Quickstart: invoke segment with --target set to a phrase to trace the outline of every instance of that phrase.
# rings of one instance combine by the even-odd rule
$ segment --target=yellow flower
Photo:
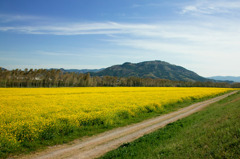
[[[59,134],[65,135],[71,132],[75,128],[83,126],[101,124],[108,125],[112,125],[123,119],[136,116],[140,113],[145,113],[154,111],[159,112],[167,109],[166,105],[176,103],[180,103],[189,100],[193,100],[226,92],[233,89],[221,88],[181,88],[147,87],[117,87],[113,88],[107,87],[93,87],[89,88],[83,87],[85,88],[0,88],[0,141],[8,142],[9,145],[14,145],[17,147],[21,142],[32,141],[42,139],[50,139]]]

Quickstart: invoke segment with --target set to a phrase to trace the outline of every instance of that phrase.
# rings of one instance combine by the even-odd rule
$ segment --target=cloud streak
[[[222,43],[229,43],[233,44],[239,40],[240,28],[239,30],[240,23],[236,21],[230,21],[226,20],[223,22],[217,20],[211,23],[207,22],[194,22],[190,23],[184,22],[174,22],[162,24],[156,23],[150,24],[128,23],[118,23],[114,22],[98,23],[79,23],[58,25],[40,26],[10,26],[0,27],[0,31],[5,32],[15,32],[27,34],[37,34],[60,35],[86,35],[91,34],[114,35],[121,35],[125,37],[134,38],[149,38],[163,40],[169,39],[181,42],[195,42],[208,43],[208,41]],[[229,26],[223,24],[227,22]],[[112,36],[113,39],[116,36]]]
[[[46,18],[38,16],[26,15],[18,15],[4,14],[0,14],[0,22],[3,23],[15,22],[26,21],[33,21],[42,20],[46,19]]]
[[[116,45],[137,49],[142,49],[157,52],[179,53],[183,55],[198,56],[205,58],[211,56],[212,58],[217,57],[221,57],[222,55],[227,53],[236,54],[240,48],[239,44],[240,38],[240,23],[234,20],[220,19],[205,19],[205,21],[191,21],[191,23],[184,21],[180,21],[160,23],[145,24],[135,23],[121,23],[113,22],[91,23],[70,23],[56,25],[40,26],[18,26],[0,27],[0,30],[6,32],[17,32],[27,34],[36,34],[59,35],[65,36],[78,35],[90,35],[94,34],[109,35],[104,41],[112,43]],[[51,52],[42,52],[42,54],[59,56],[65,56],[69,55],[74,56],[78,56],[78,54],[70,54]],[[227,21],[228,26],[224,25]]]
[[[10,26],[0,27],[0,31],[7,31],[23,33],[28,34],[40,34],[61,35],[75,35],[94,34],[125,34],[129,33],[134,31],[133,30],[150,30],[154,28],[154,26],[153,25],[143,24],[133,24],[110,22],[106,22],[104,23],[70,23],[56,25],[38,26]]]
[[[239,10],[240,8],[240,2],[236,0],[218,0],[217,2],[214,0],[209,0],[201,1],[197,0],[199,1],[193,1],[192,4],[184,6],[182,9],[181,13],[184,14],[205,14],[210,15],[222,13],[229,13],[229,14],[234,12],[234,10]]]

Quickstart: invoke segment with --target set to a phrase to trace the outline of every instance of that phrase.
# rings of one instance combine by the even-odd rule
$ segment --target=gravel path
[[[107,152],[117,148],[124,143],[132,141],[144,135],[152,132],[168,124],[190,115],[198,111],[199,111],[205,107],[226,97],[237,92],[235,91],[230,93],[201,102],[197,103],[181,109],[177,111],[164,115],[151,119],[146,120],[142,122],[123,127],[118,128],[105,132],[101,134],[90,137],[80,140],[76,140],[70,144],[61,145],[50,148],[41,152],[37,152],[33,154],[28,155],[19,157],[19,158],[26,159],[32,158],[37,159],[61,159],[65,158],[72,159],[85,159],[96,158],[101,156]]]

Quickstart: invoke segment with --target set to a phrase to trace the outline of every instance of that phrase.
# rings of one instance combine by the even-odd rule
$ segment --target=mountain
[[[1,70],[3,71],[7,69],[0,67],[0,71]]]
[[[155,60],[157,61],[147,61],[139,63],[133,63],[127,62],[121,65],[114,65],[96,73],[92,73],[93,76],[104,76],[108,75],[109,76],[126,77],[135,76],[133,77],[150,78],[156,78],[167,79],[177,81],[199,81],[203,82],[208,81],[212,81],[212,80],[202,77],[192,71],[186,69],[180,66],[173,65],[163,61]]]
[[[216,80],[227,81],[240,82],[240,76],[214,76],[212,77],[207,77],[210,79]]]

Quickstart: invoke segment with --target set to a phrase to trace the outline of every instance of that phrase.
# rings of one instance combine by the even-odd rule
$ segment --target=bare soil
[[[237,92],[235,91],[230,93],[210,99],[205,101],[190,105],[190,106],[180,109],[177,111],[151,119],[146,120],[142,122],[114,129],[94,136],[85,138],[80,140],[76,140],[68,144],[61,145],[50,147],[48,149],[41,152],[35,152],[29,155],[19,156],[15,158],[28,159],[32,158],[37,159],[62,159],[66,158],[71,159],[87,159],[96,158],[101,156],[109,151],[117,148],[123,144],[134,140],[165,126],[166,125],[173,122],[199,111],[205,107],[224,98]]]

